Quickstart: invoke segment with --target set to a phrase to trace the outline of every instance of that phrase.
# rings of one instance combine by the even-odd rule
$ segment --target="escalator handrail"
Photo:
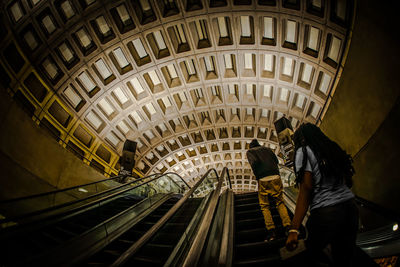
[[[285,187],[283,191],[284,195],[286,195],[289,199],[290,200],[294,203],[298,202],[297,201],[297,195],[292,194],[292,192],[290,192],[285,188],[289,188],[287,187]]]
[[[378,204],[374,203],[359,196],[355,195],[355,200],[359,205],[376,213],[384,217],[384,218],[392,220],[394,222],[400,222],[400,214],[392,210],[390,210]],[[296,203],[296,196],[292,194],[286,190],[284,190],[284,194],[289,198],[295,203]]]
[[[19,201],[38,197],[42,197],[48,195],[59,193],[78,188],[95,184],[108,181],[114,180],[120,178],[124,178],[128,176],[126,175],[120,175],[116,176],[89,183],[70,187],[61,189],[57,189],[57,190],[40,193],[22,197],[14,198],[3,200],[0,201],[0,205]],[[138,179],[140,179],[147,178],[145,177],[141,178]]]
[[[210,202],[205,212],[202,220],[199,227],[196,235],[192,243],[189,251],[183,263],[183,266],[193,266],[197,265],[207,237],[214,215],[220,194],[221,189],[222,185],[222,181],[225,179],[225,175],[229,175],[228,172],[228,168],[224,167],[218,180],[218,184],[217,184],[216,188],[211,196]]]
[[[226,176],[227,174],[227,179],[229,183],[229,189],[232,189],[232,185],[229,172],[227,168]],[[226,167],[223,169],[224,170]]]
[[[117,258],[111,266],[118,266],[122,265],[127,262],[134,253],[139,249],[159,230],[177,211],[186,201],[201,184],[205,178],[209,175],[210,172],[214,172],[218,180],[219,178],[217,171],[214,168],[208,170],[197,182],[170,210],[154,225],[138,240],[133,244],[122,254]]]
[[[371,210],[376,213],[379,214],[384,217],[398,223],[400,222],[400,214],[399,214],[396,212],[388,209],[380,205],[367,200],[359,196],[355,196],[355,198],[356,202],[360,204],[361,206]]]
[[[46,251],[38,255],[38,257],[33,259],[29,259],[26,265],[41,266],[83,266],[87,259],[99,251],[103,247],[98,245],[104,243],[110,244],[120,235],[118,234],[124,232],[141,221],[153,211],[164,203],[164,201],[170,199],[174,193],[168,193],[155,202],[150,201],[150,197],[133,204],[132,206],[100,222],[91,228],[67,241],[62,247],[55,247],[55,249]],[[129,214],[138,207],[144,203],[149,201],[152,202],[151,206],[138,213],[134,212],[135,216],[130,218]],[[120,222],[120,218],[129,217],[129,221],[124,220],[124,224]],[[107,234],[101,235],[97,234],[102,231]],[[111,225],[113,227],[107,227]],[[83,242],[80,240],[86,240]]]
[[[58,222],[75,215],[84,210],[89,210],[93,208],[101,202],[119,195],[147,184],[159,178],[172,173],[166,173],[168,174],[158,176],[142,184],[124,190],[104,197],[95,201],[82,205],[72,209],[67,210],[63,212],[51,215],[30,223],[24,224],[22,229],[17,228],[16,231],[31,231],[35,229],[36,226],[40,228],[50,224]],[[14,229],[5,228],[6,231],[9,231],[2,235],[4,236],[9,235],[14,233]],[[9,227],[12,228],[14,227]]]
[[[232,266],[233,255],[234,231],[234,195],[232,190],[228,190],[228,196],[226,210],[224,221],[223,230],[223,234],[221,240],[221,245],[220,252],[218,256],[218,266],[225,266],[229,267]]]
[[[165,175],[172,174],[177,175],[188,188],[192,188],[191,187],[185,180],[186,179],[184,179],[179,175],[175,173],[171,172],[167,172],[169,173],[165,173]],[[172,180],[176,185],[176,183],[172,178]]]
[[[152,176],[156,176],[157,177],[161,174],[153,174],[136,180],[135,180],[128,183],[117,186],[89,196],[79,199],[53,206],[43,209],[11,217],[9,217],[0,220],[0,224],[16,220],[24,219],[30,217],[39,215],[52,211],[70,206],[102,195],[105,194],[109,193],[123,187],[128,186],[133,183],[143,180]]]
[[[74,212],[77,212],[83,209],[88,208],[108,199],[124,193],[131,190],[155,180],[162,176],[166,176],[169,174],[173,174],[177,176],[183,180],[181,176],[175,173],[168,172],[164,174],[153,174],[146,177],[141,178],[119,186],[94,194],[84,198],[65,203],[55,206],[40,210],[20,215],[3,219],[0,220],[0,224],[12,221],[24,219],[31,217],[36,216],[59,209],[67,207],[102,195],[108,193],[125,186],[129,186],[129,185],[150,177],[155,176],[154,178],[146,182],[130,188],[124,189],[118,192],[114,193],[77,207],[60,213],[55,214],[54,216],[59,216],[68,215]],[[49,218],[47,217],[42,219]],[[189,187],[189,186],[185,183]]]

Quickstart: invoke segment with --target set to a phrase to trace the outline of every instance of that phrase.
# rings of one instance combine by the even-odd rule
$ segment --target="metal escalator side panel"
[[[209,203],[210,199],[210,195],[203,198],[195,214],[184,232],[165,263],[164,262],[164,266],[177,266],[179,262],[183,259],[187,252],[190,247],[190,241],[196,233],[199,226],[199,223],[204,213],[206,207]]]
[[[189,251],[183,263],[183,266],[192,266],[197,264],[205,243],[210,227],[211,223],[213,219],[222,187],[222,183],[225,179],[225,177],[230,174],[228,170],[225,166],[222,171],[220,176],[218,177],[218,181],[214,191],[212,193],[210,202],[199,226],[199,230],[192,243]]]
[[[91,228],[60,246],[55,247],[47,250],[41,254],[24,262],[23,264],[39,266],[49,265],[56,266],[68,266],[76,263],[94,253],[108,244],[124,232],[127,227],[131,227],[136,224],[154,209],[169,199],[173,195],[165,195],[163,196],[158,196],[151,201],[154,205],[149,210],[150,200],[148,199],[144,199],[131,207],[113,216]]]
[[[234,196],[232,190],[228,190],[228,194],[226,208],[227,212],[225,213],[223,229],[223,233],[222,237],[219,257],[218,262],[218,266],[225,266],[229,267],[232,266],[233,256],[234,233]]]
[[[148,186],[151,182],[165,175],[162,175],[144,183],[127,189],[95,202],[95,203],[88,205],[87,204],[77,209],[72,210],[62,214],[62,216],[54,216],[33,224],[26,225],[15,227],[12,229],[6,229],[1,232],[1,240],[7,240],[7,238],[11,238],[19,235],[22,239],[27,234],[34,233],[38,231],[46,231],[46,227],[51,227],[56,224],[61,223],[72,218],[76,215],[84,214],[88,213],[93,212],[94,208],[105,207],[113,201],[123,198],[126,198],[129,191],[134,190],[139,187]],[[46,246],[33,246],[38,249],[33,256],[35,257],[44,253],[48,250],[52,250],[53,248],[62,246],[64,241],[66,242],[68,240],[61,240],[60,242],[44,244]],[[100,229],[103,225],[101,224],[107,222],[107,218],[103,216],[100,218],[96,218],[97,222],[92,223],[88,228],[93,228],[100,224]],[[20,252],[19,245],[14,247],[10,248]],[[176,193],[180,193],[181,188],[174,187]],[[114,216],[118,213],[113,211],[110,216]],[[98,237],[103,239],[103,234],[99,233]],[[77,235],[85,234],[83,232],[79,232]],[[25,243],[23,239],[22,241],[16,243]],[[16,257],[23,259],[26,257]],[[39,250],[43,247],[42,251]]]
[[[61,213],[70,211],[97,201],[102,201],[103,199],[117,195],[123,191],[128,191],[130,186],[135,184],[140,186],[143,181],[148,181],[158,177],[161,174],[154,174],[149,176],[130,182],[126,184],[122,184],[103,191],[94,193],[81,198],[71,200],[66,202],[56,203],[56,195],[50,195],[54,192],[44,193],[39,195],[39,197],[45,196],[46,197],[50,197],[53,204],[48,207],[42,209],[30,211],[26,213],[15,215],[17,216],[9,217],[0,220],[0,225],[4,225],[8,222],[14,222],[16,226],[17,224],[25,224],[34,222],[39,221],[47,217],[59,215]],[[63,193],[64,195],[64,191],[69,189],[56,190],[54,194]],[[80,186],[71,188],[79,190]],[[30,199],[28,196],[26,199]]]
[[[215,169],[211,169],[206,172],[192,188],[185,194],[183,198],[178,201],[170,211],[161,218],[157,224],[156,224],[148,231],[136,242],[125,251],[111,266],[119,266],[124,264],[143,246],[154,236],[156,232],[158,232],[161,228],[178,210],[188,199],[195,191],[210,175],[214,175],[218,178],[218,175]]]
[[[233,246],[233,208],[233,190],[227,190],[221,194],[212,224],[202,254],[198,263],[199,266],[232,266]]]

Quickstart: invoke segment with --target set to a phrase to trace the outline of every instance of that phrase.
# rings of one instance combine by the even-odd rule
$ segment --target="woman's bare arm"
[[[312,177],[311,172],[305,171],[303,179],[300,185],[300,189],[296,204],[295,213],[292,221],[291,228],[298,230],[306,214],[311,201],[312,189]],[[290,232],[286,244],[287,250],[292,250],[296,248],[298,241],[298,234],[294,232]]]

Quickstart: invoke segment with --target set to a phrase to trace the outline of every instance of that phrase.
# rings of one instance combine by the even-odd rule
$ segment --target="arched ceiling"
[[[3,5],[9,26],[17,43],[36,72],[55,93],[57,100],[39,102],[40,92],[31,92],[35,99],[49,115],[50,123],[63,130],[76,146],[91,148],[93,138],[98,145],[91,153],[101,157],[105,153],[120,155],[124,140],[129,139],[138,142],[136,166],[144,175],[156,172],[176,172],[191,182],[209,168],[230,167],[235,190],[256,190],[256,184],[245,156],[250,140],[256,138],[281,156],[273,123],[283,115],[287,115],[295,128],[302,122],[317,122],[326,108],[328,96],[337,79],[336,75],[345,45],[346,28],[349,18],[349,5],[344,1],[312,0],[308,1],[240,0],[199,1],[179,0],[152,1],[148,0],[116,1],[84,0],[13,0]],[[118,169],[118,163],[114,161],[112,168]]]

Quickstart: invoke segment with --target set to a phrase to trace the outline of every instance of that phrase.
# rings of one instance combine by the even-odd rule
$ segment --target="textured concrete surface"
[[[400,184],[398,168],[395,167],[400,157],[399,148],[398,121],[399,123],[398,102],[400,91],[400,81],[398,72],[400,65],[399,39],[394,28],[396,17],[390,6],[375,1],[357,1],[358,5],[356,19],[349,53],[342,76],[332,102],[321,125],[321,127],[326,134],[336,141],[349,153],[353,155],[357,173],[354,178],[355,183],[354,190],[357,194],[369,200],[388,207],[400,211],[400,207],[393,204],[400,202],[399,186]]]
[[[0,199],[10,198],[48,191],[57,188],[63,188],[106,178],[89,166],[84,164],[80,159],[76,158],[73,154],[62,147],[53,139],[49,138],[47,134],[41,129],[35,125],[31,118],[25,114],[19,106],[9,97],[1,87],[0,92],[0,118],[2,129],[0,132],[0,161],[2,166],[0,182]]]

